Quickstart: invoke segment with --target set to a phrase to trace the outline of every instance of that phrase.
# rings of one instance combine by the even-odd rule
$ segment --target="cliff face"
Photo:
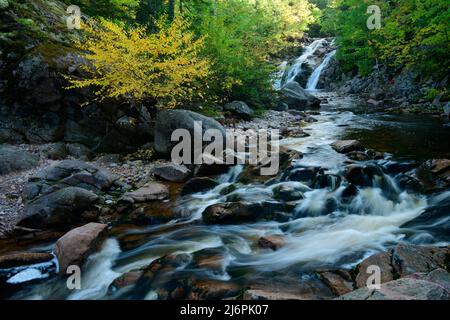
[[[147,142],[151,138],[150,115],[144,106],[121,106],[111,102],[100,104],[94,101],[88,90],[66,90],[63,75],[82,76],[79,66],[85,62],[71,44],[75,38],[82,36],[82,30],[69,30],[67,26],[66,5],[59,1],[49,0],[29,0],[9,1],[1,0],[0,13],[0,143],[19,143],[23,142],[40,143],[63,141],[69,143],[80,143],[95,151],[126,151]]]

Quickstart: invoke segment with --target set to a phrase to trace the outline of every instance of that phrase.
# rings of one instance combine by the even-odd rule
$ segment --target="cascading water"
[[[337,51],[338,50],[334,50],[326,55],[324,60],[314,71],[308,80],[306,87],[307,90],[316,90],[322,71],[328,66],[331,60],[335,55]]]
[[[302,66],[307,60],[313,56],[318,49],[323,47],[323,46],[328,43],[326,39],[318,39],[305,48],[303,54],[298,58],[297,58],[292,66],[289,70],[287,74],[285,79],[284,84],[295,80],[296,76],[300,74],[302,70]]]

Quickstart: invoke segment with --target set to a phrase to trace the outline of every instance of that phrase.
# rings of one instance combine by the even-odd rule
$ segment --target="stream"
[[[90,256],[83,271],[82,290],[67,291],[65,280],[55,276],[35,284],[28,285],[14,295],[13,299],[155,299],[159,296],[153,289],[141,290],[133,286],[112,292],[109,287],[113,280],[125,273],[147,267],[153,261],[167,255],[177,254],[184,257],[176,270],[178,277],[185,278],[193,277],[242,283],[256,279],[276,279],[286,273],[293,273],[298,281],[311,277],[313,270],[322,268],[351,268],[371,254],[388,249],[401,241],[431,244],[447,244],[447,240],[428,234],[420,228],[402,228],[404,224],[419,216],[423,210],[439,201],[439,197],[448,196],[448,191],[433,196],[407,191],[399,186],[396,173],[377,172],[369,185],[358,187],[358,192],[350,199],[344,196],[349,184],[343,177],[349,161],[346,155],[335,152],[330,144],[339,139],[357,139],[366,147],[385,154],[384,159],[364,161],[358,164],[385,168],[393,163],[406,164],[419,160],[446,157],[450,154],[450,146],[441,137],[450,137],[450,128],[434,118],[421,116],[393,116],[373,111],[353,97],[343,97],[331,92],[323,92],[316,88],[322,71],[336,52],[331,50],[316,67],[308,82],[308,90],[318,97],[329,101],[314,118],[318,120],[303,127],[309,137],[284,139],[280,144],[303,153],[303,158],[296,161],[291,172],[303,168],[320,168],[327,179],[326,186],[318,186],[288,179],[290,175],[282,174],[272,183],[240,183],[239,178],[245,168],[241,166],[232,167],[228,173],[219,177],[220,184],[211,191],[191,195],[178,199],[174,209],[187,213],[185,218],[158,225],[140,226],[114,226],[112,236],[106,241],[101,251]],[[286,221],[267,221],[222,225],[205,225],[202,220],[202,212],[210,205],[225,202],[231,197],[248,202],[276,202],[275,190],[281,186],[301,192],[304,198],[291,201],[292,218]],[[302,69],[302,65],[325,43],[323,38],[312,43],[287,72],[286,79],[293,79]],[[283,238],[284,245],[276,251],[260,248],[257,244],[258,239],[266,236]],[[193,262],[202,254],[214,259],[214,267]],[[227,193],[223,191],[234,185],[234,191]]]

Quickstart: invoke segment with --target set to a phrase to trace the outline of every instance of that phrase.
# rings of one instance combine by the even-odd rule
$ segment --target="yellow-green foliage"
[[[101,99],[108,98],[122,98],[138,101],[153,99],[158,101],[159,106],[171,108],[192,99],[201,98],[204,86],[203,81],[209,73],[209,63],[207,59],[200,58],[198,54],[203,49],[203,38],[196,39],[193,34],[188,30],[189,26],[182,18],[178,17],[166,28],[164,21],[160,21],[160,32],[153,34],[148,34],[144,28],[127,28],[105,20],[101,20],[99,26],[83,25],[89,36],[76,44],[91,65],[83,67],[91,76],[86,79],[80,79],[68,78],[71,84],[69,88],[78,88],[93,87],[97,96]]]

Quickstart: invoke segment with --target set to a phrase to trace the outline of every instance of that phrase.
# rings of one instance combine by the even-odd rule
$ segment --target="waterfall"
[[[320,39],[315,41],[305,48],[305,49],[302,55],[295,61],[293,65],[288,72],[286,79],[284,83],[287,83],[291,81],[295,80],[296,76],[301,72],[302,68],[302,66],[307,59],[314,55],[315,52],[327,42],[327,40],[325,39]]]
[[[321,74],[324,68],[328,66],[329,63],[336,53],[337,51],[335,50],[327,54],[324,60],[320,65],[320,66],[316,68],[308,80],[306,87],[307,90],[316,90],[317,85],[319,81]]]

